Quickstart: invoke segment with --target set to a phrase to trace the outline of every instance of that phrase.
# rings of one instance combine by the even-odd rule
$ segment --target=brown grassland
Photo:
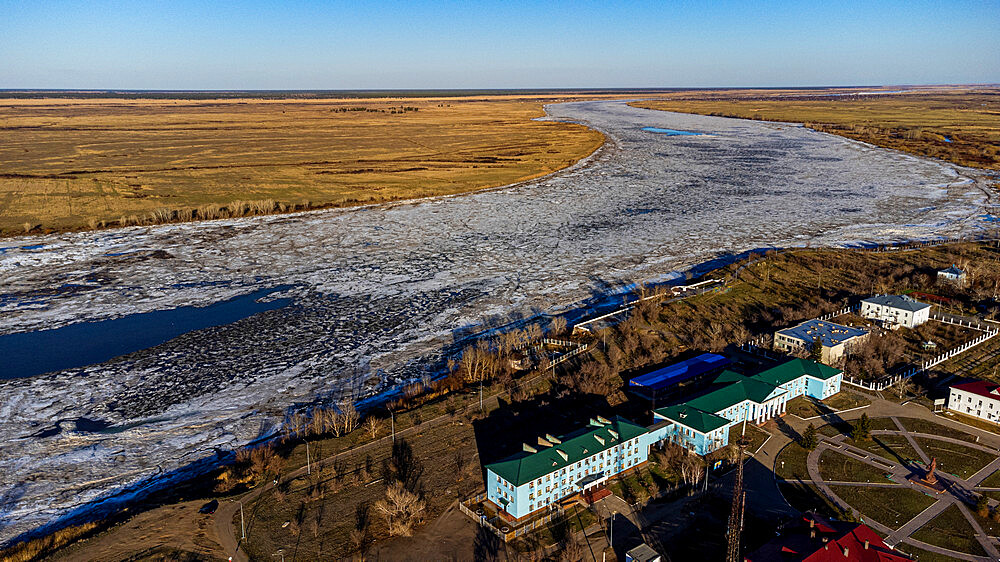
[[[864,95],[842,95],[863,90],[799,91],[725,91],[676,94],[669,99],[632,103],[637,107],[661,110],[762,120],[803,123],[810,128],[918,155],[937,158],[965,166],[1000,170],[1000,88],[945,89],[935,88],[896,94]]]
[[[599,148],[604,136],[581,125],[532,121],[543,114],[543,98],[493,96],[476,98],[220,100],[50,99],[0,99],[0,235],[215,218],[336,206],[345,206],[451,194],[509,184],[545,175],[570,165]]]

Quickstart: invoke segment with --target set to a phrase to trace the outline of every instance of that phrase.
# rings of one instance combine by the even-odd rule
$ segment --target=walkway
[[[946,487],[935,502],[918,514],[895,529],[874,520],[869,516],[864,517],[866,524],[887,535],[885,542],[892,546],[905,542],[921,549],[963,560],[979,561],[996,560],[1000,554],[995,539],[989,537],[969,511],[961,497],[970,497],[979,484],[1000,467],[1000,451],[986,446],[953,438],[909,431],[896,416],[890,417],[899,430],[875,430],[872,435],[896,435],[904,437],[927,466],[931,461],[915,438],[939,440],[987,452],[997,457],[974,475],[965,480],[948,473],[938,473],[939,478]],[[830,499],[843,508],[860,513],[833,491],[829,485],[848,485],[860,487],[912,489],[927,494],[926,490],[910,481],[909,476],[923,468],[897,462],[843,442],[846,436],[839,435],[832,438],[823,438],[818,445],[807,457],[807,468],[812,484],[816,486]],[[988,557],[976,556],[925,543],[910,536],[919,529],[953,505],[957,506],[975,533],[976,540],[987,553]],[[820,458],[826,451],[847,456],[887,472],[890,482],[873,483],[865,482],[850,483],[825,481],[820,472]]]

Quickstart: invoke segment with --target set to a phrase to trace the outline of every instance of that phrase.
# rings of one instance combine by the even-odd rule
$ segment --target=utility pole
[[[739,455],[737,463],[731,511],[728,522],[727,541],[727,551],[726,562],[740,562],[740,544],[744,521],[745,499],[745,492],[743,486],[743,460],[748,441],[745,436],[746,423],[744,419],[743,431],[744,435],[736,442],[739,449]]]
[[[483,382],[481,378],[480,382],[479,395],[480,410],[483,411]]]
[[[392,434],[392,440],[393,444],[395,444],[395,440],[394,419],[394,412],[390,409],[391,422]]]
[[[246,540],[245,525],[243,507],[242,500],[240,503],[241,526],[241,540]]]
[[[311,475],[311,470],[310,451],[309,444],[308,440],[304,440],[306,445],[307,453],[307,474]]]

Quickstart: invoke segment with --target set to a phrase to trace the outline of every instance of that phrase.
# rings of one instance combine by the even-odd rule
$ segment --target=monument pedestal
[[[935,474],[936,468],[936,458],[933,458],[930,465],[930,468],[924,476],[920,476],[914,475],[909,477],[909,481],[935,493],[941,493],[945,491],[945,487],[937,478]]]

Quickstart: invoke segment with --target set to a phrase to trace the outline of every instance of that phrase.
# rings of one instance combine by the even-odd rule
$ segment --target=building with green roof
[[[600,486],[613,476],[647,462],[650,445],[662,438],[665,427],[647,428],[621,417],[609,419],[599,417],[590,421],[586,427],[569,435],[557,437],[548,434],[538,437],[536,442],[523,444],[523,452],[508,458],[485,466],[487,499],[505,512],[512,519],[520,519],[546,508],[564,498]]]
[[[590,419],[586,427],[561,437],[546,434],[524,444],[521,453],[485,466],[486,480],[486,497],[510,520],[520,520],[545,509],[570,496],[600,488],[609,478],[646,463],[651,445],[668,441],[678,443],[699,454],[705,455],[727,445],[730,427],[744,421],[759,424],[784,413],[787,401],[803,394],[818,398],[825,398],[839,391],[843,373],[830,367],[801,359],[794,359],[751,377],[731,371],[724,371],[715,379],[709,392],[685,402],[653,410],[653,426],[645,427],[621,417]]]
[[[671,424],[665,434],[666,438],[700,454],[707,454],[728,445],[728,428],[743,421],[759,424],[785,413],[788,400],[804,395],[822,400],[839,392],[842,379],[842,372],[829,366],[803,359],[792,359],[773,368],[749,377],[732,371],[724,371],[714,381],[712,387],[707,393],[680,404],[654,410],[654,420]]]

